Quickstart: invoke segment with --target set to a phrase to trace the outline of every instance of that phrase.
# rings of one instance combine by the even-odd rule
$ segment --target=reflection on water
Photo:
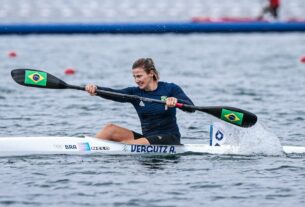
[[[180,161],[180,156],[178,155],[154,156],[149,156],[142,156],[141,157],[137,159],[139,163],[145,167],[145,168],[153,170],[163,170],[169,166],[174,167],[174,165],[179,163]]]

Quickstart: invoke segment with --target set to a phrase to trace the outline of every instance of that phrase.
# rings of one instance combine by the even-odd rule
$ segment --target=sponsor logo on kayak
[[[47,73],[43,72],[34,71],[30,70],[26,70],[25,73],[25,78],[24,83],[27,84],[33,85],[46,86],[47,84]]]
[[[226,139],[226,125],[222,123],[218,122],[214,122],[210,127],[210,146],[220,146],[224,144]]]
[[[91,149],[93,151],[99,151],[110,150],[110,147],[106,146],[92,146]]]
[[[123,151],[125,152],[130,151],[128,149],[128,145],[125,144],[123,147]]]
[[[222,120],[227,121],[233,123],[237,125],[242,125],[243,118],[244,114],[242,113],[229,110],[226,109],[222,109],[221,118]]]
[[[139,153],[161,153],[174,154],[176,153],[175,146],[169,146],[151,145],[131,145],[130,151],[132,152]]]
[[[77,146],[75,145],[65,145],[65,149],[77,149]]]
[[[222,140],[224,136],[222,132],[219,130],[216,132],[215,138],[219,141],[221,141]]]
[[[90,144],[86,142],[87,143],[78,143],[78,147],[80,151],[91,151],[91,149]]]
[[[101,151],[110,150],[110,147],[108,146],[90,146],[90,144],[88,143],[79,143],[78,146],[79,150],[82,151]]]
[[[63,149],[63,146],[59,144],[54,144],[54,146],[53,144],[54,148],[59,149]]]
[[[108,146],[89,146],[91,145],[87,142],[83,142],[85,143],[79,143],[76,145],[73,144],[69,145],[64,145],[65,149],[70,150],[88,151],[101,151],[110,150],[110,147]],[[60,148],[60,145],[55,145],[57,146],[53,145],[55,146],[53,147]]]

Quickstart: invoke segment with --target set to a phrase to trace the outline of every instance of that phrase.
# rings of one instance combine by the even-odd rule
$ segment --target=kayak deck
[[[194,144],[172,145],[134,145],[126,144],[103,140],[92,137],[2,137],[0,140],[0,157],[7,156],[18,156],[40,154],[73,154],[77,155],[92,154],[126,155],[139,154],[165,155],[170,154],[197,153],[216,154],[223,154],[236,155],[241,154],[238,146],[223,145],[221,146],[212,146],[205,144]],[[295,153],[296,154],[301,154],[305,153],[305,147],[289,146],[283,146],[283,152],[287,154]]]

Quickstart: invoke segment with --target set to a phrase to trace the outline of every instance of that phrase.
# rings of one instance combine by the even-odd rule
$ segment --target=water
[[[0,36],[0,136],[77,136],[85,134],[93,136],[104,124],[111,122],[140,132],[138,119],[132,106],[92,97],[81,91],[67,90],[48,90],[24,87],[16,84],[10,77],[10,71],[15,68],[34,68],[47,71],[71,84],[79,85],[90,83],[117,88],[134,85],[130,69],[134,60],[140,57],[153,57],[161,74],[161,80],[178,83],[197,105],[230,105],[248,110],[258,115],[259,119],[262,145],[260,151],[273,147],[271,140],[280,141],[282,145],[305,146],[304,138],[305,66],[298,61],[304,53],[305,36],[301,33],[286,34],[228,34],[210,35],[206,34],[178,35],[133,35],[39,36]],[[260,205],[277,206],[304,206],[305,199],[304,174],[305,156],[287,155],[277,155],[271,156],[263,153],[259,155],[237,156],[215,155],[191,155],[168,157],[122,156],[37,156],[0,158],[0,204],[15,206],[186,206],[208,206],[256,206]],[[179,112],[177,116],[184,143],[208,143],[208,129],[212,119],[200,111],[193,114]],[[63,70],[68,67],[74,67],[77,71],[74,76],[65,76]],[[17,58],[8,58],[6,53],[11,50],[17,50]],[[257,150],[255,139],[249,146],[250,152]]]

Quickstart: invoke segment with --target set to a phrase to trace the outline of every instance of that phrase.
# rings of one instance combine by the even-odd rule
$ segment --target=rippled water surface
[[[276,137],[283,145],[305,146],[304,120],[305,110],[305,65],[300,63],[299,58],[305,54],[305,38],[303,33],[285,34],[185,35],[147,35],[125,36],[116,35],[56,36],[0,36],[0,137],[25,136],[69,136],[92,135],[109,121],[137,131],[140,130],[138,118],[132,106],[92,97],[81,91],[65,90],[46,90],[19,86],[10,78],[10,71],[15,68],[34,68],[47,71],[72,84],[79,85],[90,83],[117,88],[134,85],[130,67],[134,60],[140,57],[153,57],[161,74],[161,80],[178,83],[197,105],[229,105],[249,110],[258,115],[259,122],[272,137]],[[169,157],[131,156],[41,156],[36,155],[25,157],[12,157],[0,158],[0,205],[23,206],[187,206],[238,206],[305,206],[304,172],[305,156],[287,155],[273,156],[261,155],[237,156],[215,155],[188,155]],[[191,114],[178,112],[178,120],[184,143],[208,143],[208,127],[212,119],[202,112]],[[77,70],[75,76],[65,76],[63,70],[69,67],[73,67]],[[13,50],[17,51],[17,58],[7,58],[7,52]],[[267,135],[261,142],[271,145]],[[251,146],[255,152],[255,145]]]

